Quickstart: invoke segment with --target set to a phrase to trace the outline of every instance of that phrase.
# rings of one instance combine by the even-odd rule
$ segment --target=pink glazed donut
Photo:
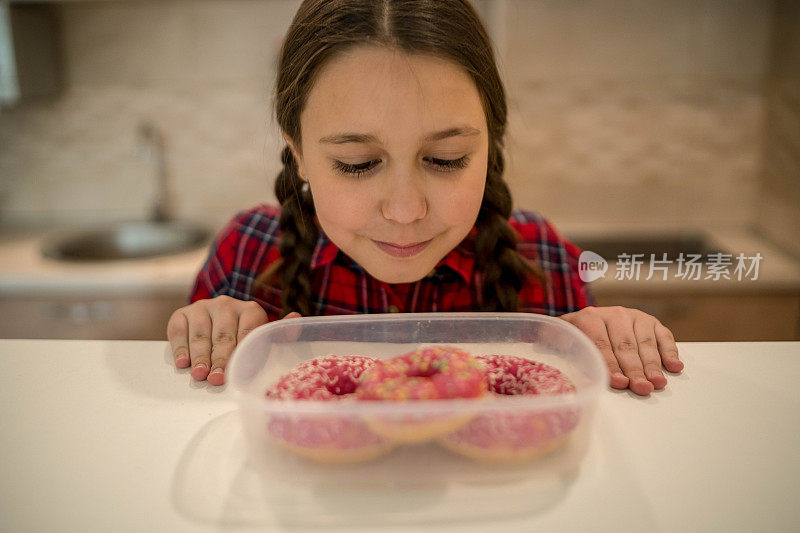
[[[554,450],[564,444],[578,422],[579,413],[576,407],[559,406],[550,409],[527,412],[488,412],[474,418],[466,425],[439,439],[440,444],[450,450],[474,459],[490,462],[509,462],[533,459]],[[486,365],[489,393],[497,396],[512,395],[549,395],[574,394],[576,389],[567,376],[554,367],[517,356],[489,355],[477,357]]]
[[[482,363],[468,352],[452,346],[430,346],[394,358],[376,361],[374,365],[365,371],[357,391],[358,399],[402,402],[420,400],[439,400],[480,397],[487,392],[486,372]],[[367,421],[371,428],[384,437],[400,442],[422,442],[448,433],[463,425],[470,419],[470,414],[415,414],[392,416],[370,417]]]
[[[480,362],[466,351],[450,346],[434,346],[423,348],[391,359],[379,360],[364,372],[357,393],[360,399],[402,401],[477,397],[486,392],[485,370]]]
[[[294,415],[275,415],[270,418],[268,428],[270,434],[287,449],[296,454],[315,461],[327,463],[350,463],[364,461],[379,457],[394,448],[391,442],[375,433],[359,419],[345,414],[338,416],[299,413]],[[278,380],[276,384],[266,392],[266,398],[272,400],[307,400],[349,402],[356,400],[355,392],[360,383],[362,373],[375,364],[375,359],[367,357],[326,355],[304,362]]]

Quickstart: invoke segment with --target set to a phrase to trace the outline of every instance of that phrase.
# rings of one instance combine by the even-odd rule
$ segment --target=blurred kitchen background
[[[615,279],[613,262],[605,278],[592,283],[600,304],[638,307],[658,316],[682,340],[788,340],[800,338],[800,1],[783,0],[475,0],[494,40],[509,99],[508,178],[517,206],[542,212],[564,235],[612,260],[620,252],[660,252],[762,254],[758,279],[682,280],[670,269],[669,279]],[[199,227],[215,233],[236,212],[260,202],[274,202],[272,188],[282,146],[270,109],[270,94],[280,42],[299,2],[286,0],[129,0],[32,2],[0,0],[0,316],[0,337],[21,337],[162,339],[170,312],[185,303],[194,275],[203,262],[208,238],[199,237],[200,247],[180,241]],[[171,254],[117,259],[96,240],[72,241],[67,233],[85,228],[123,228],[152,219],[177,231]],[[147,231],[126,236],[135,256],[137,242],[147,248]]]

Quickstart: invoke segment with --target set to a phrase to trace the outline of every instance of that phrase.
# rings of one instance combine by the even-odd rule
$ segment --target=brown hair
[[[510,192],[503,178],[504,162],[502,151],[507,118],[505,93],[496,65],[490,40],[477,14],[467,0],[305,0],[299,8],[284,40],[280,54],[274,97],[277,121],[282,130],[298,150],[301,145],[300,116],[314,81],[314,74],[335,54],[350,46],[361,44],[377,44],[412,54],[429,54],[448,59],[464,68],[476,84],[486,116],[489,136],[488,166],[483,200],[476,222],[476,274],[480,276],[480,311],[515,311],[519,308],[518,293],[527,278],[532,276],[544,285],[544,277],[538,267],[530,263],[516,251],[517,236],[508,223],[512,208]],[[275,182],[275,194],[282,207],[280,219],[281,236],[279,246],[281,259],[258,277],[257,286],[267,284],[277,277],[282,288],[282,305],[284,315],[294,310],[310,316],[311,282],[310,264],[319,233],[314,219],[315,211],[310,191],[303,185],[294,156],[287,144],[282,153],[283,167]]]

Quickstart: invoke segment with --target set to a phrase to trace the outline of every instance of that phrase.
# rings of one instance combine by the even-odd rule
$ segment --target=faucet
[[[168,183],[165,160],[163,135],[153,122],[146,121],[139,124],[138,131],[140,146],[139,151],[153,163],[154,177],[156,181],[156,190],[150,220],[157,223],[164,223],[170,220],[167,209],[168,201]]]

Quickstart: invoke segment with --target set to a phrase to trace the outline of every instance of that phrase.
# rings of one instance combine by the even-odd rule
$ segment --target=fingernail
[[[211,373],[214,374],[220,374],[224,373],[224,370],[225,369],[217,367],[219,368],[215,368]]]
[[[206,379],[208,371],[208,365],[205,363],[197,363],[193,368],[190,374],[195,380],[201,381]]]
[[[176,360],[176,364],[180,367],[184,368],[188,366],[189,366],[190,360],[188,356],[186,355],[179,355]]]

